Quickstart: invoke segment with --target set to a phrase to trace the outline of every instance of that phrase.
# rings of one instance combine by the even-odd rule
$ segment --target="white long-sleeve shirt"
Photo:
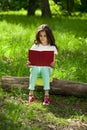
[[[44,51],[54,51],[54,55],[55,53],[57,56],[58,52],[55,46],[49,44],[45,45],[39,44],[36,45],[35,43],[31,48],[31,50]]]

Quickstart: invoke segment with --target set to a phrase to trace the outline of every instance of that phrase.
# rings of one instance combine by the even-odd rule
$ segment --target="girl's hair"
[[[38,27],[36,34],[36,39],[34,41],[35,44],[40,44],[40,40],[39,36],[41,31],[42,31],[46,32],[47,40],[48,38],[48,42],[50,45],[54,45],[58,50],[58,48],[55,43],[55,39],[53,35],[52,31],[48,25],[46,24],[42,24],[42,25]]]

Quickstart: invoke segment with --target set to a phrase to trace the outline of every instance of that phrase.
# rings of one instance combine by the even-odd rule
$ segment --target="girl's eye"
[[[46,35],[40,35],[40,37],[46,37]]]

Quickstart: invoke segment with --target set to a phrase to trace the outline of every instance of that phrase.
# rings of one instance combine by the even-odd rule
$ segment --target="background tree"
[[[73,12],[74,4],[74,0],[61,0],[61,5],[63,9],[61,9],[66,11],[68,15],[71,15],[72,10]]]
[[[30,15],[35,15],[35,11],[38,9],[41,9],[42,15],[43,16],[50,16],[50,18],[52,14],[50,13],[52,13],[50,9],[51,6],[48,4],[52,1],[54,1],[59,7],[60,5],[61,10],[60,11],[61,13],[59,14],[62,14],[66,12],[67,12],[68,16],[69,14],[70,16],[73,11],[74,8],[74,11],[87,12],[87,0],[36,0],[38,1],[32,0],[0,0],[0,11],[15,10],[21,10],[19,9],[23,8],[27,10],[27,14]],[[59,11],[56,11],[56,15],[58,12]]]
[[[9,4],[8,0],[0,0],[0,10],[4,10],[5,11],[9,9]]]
[[[28,10],[28,16],[31,15],[35,15],[35,11],[37,7],[36,3],[37,5],[37,1],[33,0],[29,0],[28,3],[27,12]]]
[[[57,4],[59,2],[61,2],[61,0],[52,0]]]
[[[44,16],[48,16],[51,17],[51,13],[50,9],[49,2],[48,0],[40,0],[40,4],[42,13],[43,18]]]
[[[20,10],[22,8],[27,9],[28,1],[28,0],[23,1],[25,0],[0,0],[0,10],[6,11],[9,10]]]
[[[66,0],[67,10],[68,14],[71,15],[72,10],[73,12],[74,4],[74,0]]]
[[[81,11],[83,12],[87,12],[87,0],[81,0]]]

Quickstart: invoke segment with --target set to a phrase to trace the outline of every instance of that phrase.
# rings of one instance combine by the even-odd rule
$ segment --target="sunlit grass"
[[[25,10],[22,8],[21,10],[15,11],[1,11],[0,14],[5,14],[10,15],[14,14],[12,15],[27,15],[27,10]]]
[[[57,61],[55,69],[52,77],[56,77],[60,79],[78,81],[83,82],[87,82],[87,69],[86,71],[87,65],[87,30],[87,24],[86,17],[83,17],[83,19],[79,17],[78,18],[72,17],[61,17],[47,18],[43,18],[39,16],[40,15],[34,17],[32,16],[30,17],[26,16],[26,11],[22,10],[20,11],[14,11],[16,12],[11,11],[7,12],[1,12],[0,15],[0,62],[1,66],[0,71],[0,77],[4,75],[26,76],[29,76],[29,69],[26,65],[28,53],[28,49],[32,46],[34,39],[36,30],[39,25],[45,23],[49,24],[52,29],[55,36],[56,42],[56,43],[59,47],[59,54],[57,57]]]

